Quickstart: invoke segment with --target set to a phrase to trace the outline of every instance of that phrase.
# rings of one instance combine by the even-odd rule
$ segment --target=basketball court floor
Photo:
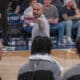
[[[0,75],[2,78],[2,80],[17,80],[17,77],[20,66],[21,66],[25,63],[26,63],[29,56],[30,56],[30,52],[28,51],[7,51],[9,52],[4,52],[2,55],[2,60],[0,62]],[[76,54],[75,55],[76,51],[75,49],[62,49],[58,50],[59,49],[55,50],[52,50],[52,54],[53,58],[55,58],[63,67],[63,72],[70,68],[71,67],[79,63],[79,59],[77,55]]]

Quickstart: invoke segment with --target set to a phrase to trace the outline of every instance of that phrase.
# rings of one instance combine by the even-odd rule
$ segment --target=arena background
[[[18,37],[15,33],[14,33],[16,29],[13,30],[12,28],[10,25],[9,29],[12,29],[13,33],[12,31],[12,35],[10,32],[11,30],[9,30],[8,35],[9,33],[8,37],[9,35],[9,41],[8,41],[10,45],[11,46],[5,46],[3,49],[4,52],[2,54],[2,60],[0,62],[0,76],[2,79],[3,80],[17,80],[18,70],[20,69],[20,65],[21,67],[26,61],[27,63],[27,60],[30,55],[31,39],[31,34],[28,34],[28,37],[26,38],[27,42],[23,39],[23,37],[18,35]],[[78,64],[80,62],[78,56],[74,53],[76,53],[75,47],[75,43],[72,45],[68,45],[64,44],[60,46],[57,45],[57,39],[56,41],[57,37],[56,34],[58,33],[53,33],[52,35],[51,33],[51,38],[53,45],[52,50],[52,54],[53,58],[55,58],[63,67],[63,71],[62,76],[63,74],[66,70],[70,68],[76,64]],[[2,30],[0,30],[0,39],[2,42]],[[73,40],[75,37],[75,33],[77,33],[73,31]],[[54,1],[53,3],[55,4],[56,2],[57,1],[59,2],[61,0],[55,0]],[[21,7],[22,6],[23,9],[23,5],[21,5],[22,2],[20,2]],[[41,2],[43,0],[37,0]],[[57,8],[59,5],[59,3],[58,4],[57,6],[56,4]],[[28,0],[24,0],[22,1],[26,1]],[[64,35],[64,39],[65,41],[65,37]],[[74,0],[77,1],[79,0]],[[26,5],[25,3],[24,6]],[[79,6],[80,8],[80,5],[78,5]],[[21,1],[23,0],[19,0]],[[78,4],[80,4],[79,2]],[[14,36],[16,35],[16,37]],[[56,36],[53,36],[54,35]]]

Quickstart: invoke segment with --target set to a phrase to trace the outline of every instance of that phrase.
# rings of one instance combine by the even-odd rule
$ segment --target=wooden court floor
[[[18,71],[20,67],[21,66],[25,63],[26,63],[29,56],[30,56],[30,52],[28,51],[15,51],[13,52],[4,52],[2,55],[2,60],[0,62],[0,75],[2,78],[2,80],[17,80],[17,77]],[[74,53],[76,53],[75,49],[69,49],[65,50],[66,49],[62,50],[52,50],[52,54],[53,58],[55,58],[58,62],[59,60],[59,62],[63,67],[63,69],[64,67],[63,72],[70,68],[71,67],[79,63],[79,59],[77,55]]]

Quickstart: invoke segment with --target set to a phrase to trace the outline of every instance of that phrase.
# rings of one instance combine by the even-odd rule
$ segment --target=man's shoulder
[[[30,11],[33,11],[32,7],[30,6],[24,10],[24,13],[26,13]]]
[[[44,22],[46,22],[47,25],[48,23],[48,21],[45,15],[44,14],[39,18]]]
[[[38,18],[43,20],[46,19],[45,15],[43,14]]]
[[[64,73],[63,80],[64,80],[72,76],[80,74],[80,64],[77,65],[68,70]]]
[[[25,63],[24,65],[21,65],[19,72],[20,73],[22,73],[26,71],[24,70],[28,71],[30,66],[29,67],[29,63]]]
[[[51,4],[51,8],[57,8],[55,5]]]

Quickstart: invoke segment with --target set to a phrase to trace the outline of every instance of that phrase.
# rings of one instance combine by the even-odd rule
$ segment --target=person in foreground
[[[35,37],[35,38],[32,43],[31,50],[31,55],[28,59],[28,62],[21,67],[19,71],[18,78],[17,80],[61,80],[61,67],[58,63],[51,55],[51,49],[52,45],[51,40],[47,37],[42,37],[39,36]]]
[[[80,63],[78,64],[67,71],[65,72],[62,80],[80,80]],[[76,51],[78,52],[76,52],[80,59],[80,37],[79,37],[76,42]]]

